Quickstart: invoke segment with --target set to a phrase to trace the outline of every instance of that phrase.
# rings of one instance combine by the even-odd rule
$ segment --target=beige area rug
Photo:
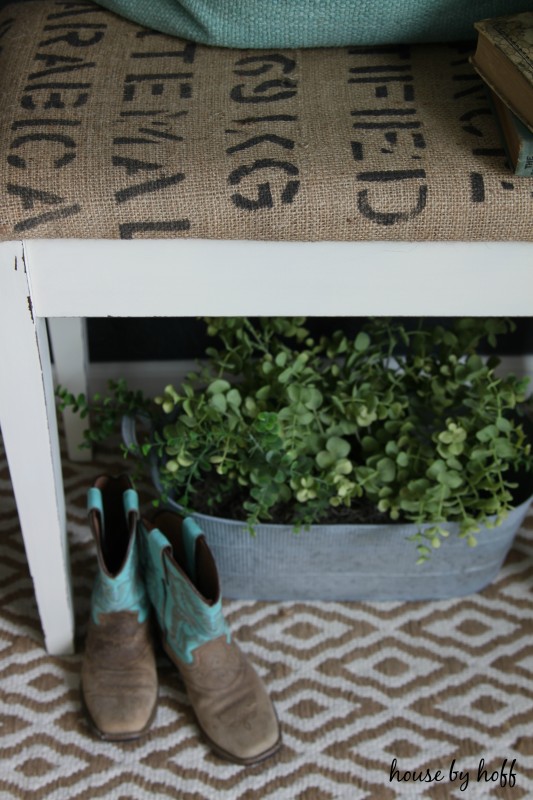
[[[244,799],[307,800],[417,798],[531,798],[533,794],[533,518],[531,512],[497,581],[481,594],[462,599],[425,603],[282,603],[226,602],[227,618],[237,639],[253,660],[275,700],[284,730],[284,748],[274,759],[249,769],[218,761],[201,741],[186,696],[169,662],[160,656],[160,703],[153,729],[143,740],[128,744],[109,744],[93,738],[82,714],[78,691],[80,656],[51,657],[46,654],[26,563],[5,458],[0,454],[0,800],[71,800],[173,798],[181,800]],[[64,462],[78,629],[82,640],[94,570],[94,550],[85,521],[85,493],[95,474],[123,468],[115,453],[101,451],[90,466]],[[433,782],[396,781],[408,771],[434,778]],[[399,772],[390,780],[394,758]],[[43,558],[47,552],[43,527]]]

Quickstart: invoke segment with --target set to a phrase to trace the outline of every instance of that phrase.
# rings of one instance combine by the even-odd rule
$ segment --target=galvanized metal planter
[[[251,535],[245,523],[201,514],[192,515],[202,529],[214,554],[221,579],[223,594],[226,598],[272,600],[337,600],[392,601],[442,599],[475,593],[490,584],[499,571],[531,503],[531,498],[514,508],[500,526],[482,529],[478,536],[478,545],[473,548],[457,535],[458,525],[449,525],[450,535],[424,565],[417,565],[416,545],[408,539],[420,529],[416,524],[360,525],[316,525],[297,534],[291,525],[261,523],[255,527],[255,537]],[[135,441],[134,421],[124,420],[123,435],[126,442]],[[161,489],[157,464],[152,465],[152,479],[157,489]],[[178,504],[169,499],[167,506],[182,513]]]
[[[203,530],[215,556],[221,578],[224,596],[230,598],[278,600],[419,600],[448,598],[477,592],[489,584],[497,575],[530,504],[529,500],[512,511],[502,525],[492,529],[483,529],[478,536],[478,544],[474,549],[456,535],[457,526],[450,526],[451,534],[425,564],[417,565],[416,545],[407,539],[419,529],[417,525],[318,525],[296,534],[291,526],[262,524],[256,526],[256,535],[252,538],[245,524],[200,514],[192,514]],[[169,502],[170,507],[180,510],[176,503]]]

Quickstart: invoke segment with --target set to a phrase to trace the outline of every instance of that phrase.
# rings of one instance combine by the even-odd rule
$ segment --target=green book
[[[495,93],[489,90],[489,95],[495,114],[498,121],[503,143],[511,166],[517,176],[533,177],[533,134]]]

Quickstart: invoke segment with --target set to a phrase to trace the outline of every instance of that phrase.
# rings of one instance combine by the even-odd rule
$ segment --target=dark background
[[[188,318],[123,319],[115,318],[89,319],[88,330],[90,358],[95,362],[135,361],[193,359],[202,356],[207,340],[205,333],[205,325],[200,319]],[[499,339],[498,353],[508,355],[516,355],[533,353],[533,318],[514,319],[517,326],[516,332]],[[308,318],[307,325],[314,333],[329,332],[340,327],[349,332],[356,332],[361,326],[365,318]],[[435,318],[435,322],[447,322],[444,318]]]

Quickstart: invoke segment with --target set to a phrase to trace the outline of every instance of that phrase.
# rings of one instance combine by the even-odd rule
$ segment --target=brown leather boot
[[[223,616],[218,575],[213,557],[203,534],[191,518],[183,519],[171,511],[161,511],[152,520],[141,523],[143,557],[148,590],[161,630],[163,646],[182,677],[192,706],[201,729],[214,751],[222,757],[240,764],[254,764],[274,754],[281,747],[281,736],[276,713],[263,683],[253,667],[232,639]]]
[[[88,494],[89,521],[97,546],[98,570],[92,596],[91,609],[81,673],[81,688],[84,705],[97,733],[105,740],[127,740],[137,738],[149,728],[155,714],[157,699],[157,676],[153,644],[150,627],[149,602],[141,574],[137,540],[138,498],[126,475],[115,478],[100,476]]]

